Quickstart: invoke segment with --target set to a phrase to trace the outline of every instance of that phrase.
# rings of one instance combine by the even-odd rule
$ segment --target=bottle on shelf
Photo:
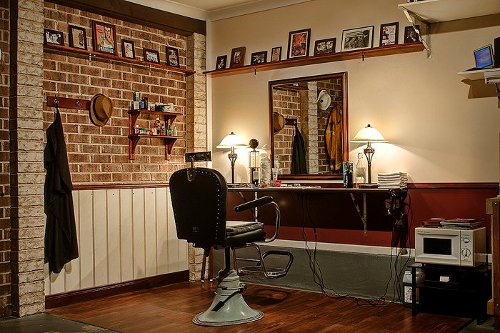
[[[260,174],[259,181],[260,185],[269,185],[271,182],[271,163],[269,158],[267,152],[265,152],[260,154]]]
[[[366,167],[364,163],[364,158],[363,153],[359,152],[357,157],[357,161],[355,167],[354,175],[354,179],[356,186],[366,183]]]
[[[167,122],[166,134],[167,136],[171,136],[172,135],[172,131],[170,123],[170,119],[168,119]]]

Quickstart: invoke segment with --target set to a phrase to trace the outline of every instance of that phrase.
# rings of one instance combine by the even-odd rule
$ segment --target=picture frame
[[[177,48],[169,47],[171,46],[166,46],[166,64],[170,66],[176,67],[180,67],[179,54],[179,52]]]
[[[58,31],[49,29],[45,29],[44,32],[44,44],[64,46],[64,36],[63,32]]]
[[[374,26],[367,26],[363,27],[343,30],[342,35],[341,51],[352,51],[364,49],[368,49],[373,47],[373,38]]]
[[[336,38],[328,38],[326,39],[317,40],[315,41],[314,50],[314,56],[318,56],[322,55],[331,54],[335,53],[336,42]]]
[[[159,52],[155,50],[149,49],[143,49],[143,60],[146,62],[156,63],[160,63],[160,59]]]
[[[116,55],[117,51],[116,32],[116,28],[114,25],[102,22],[94,21],[92,22],[93,44],[93,48],[95,52],[105,53],[110,54]]]
[[[278,47],[273,47],[271,51],[271,57],[270,62],[274,62],[281,61],[281,59],[282,47],[280,46]]]
[[[253,65],[262,64],[267,62],[267,51],[258,51],[260,52],[255,52],[251,54],[251,65]]]
[[[241,67],[245,65],[244,64],[246,49],[245,47],[239,47],[237,48],[233,48],[231,52],[230,67],[231,68]]]
[[[381,24],[380,29],[380,37],[379,46],[382,47],[394,45],[398,45],[399,33],[399,22],[393,22],[391,23]]]
[[[216,62],[216,70],[218,70],[225,69],[227,65],[227,55],[221,55],[223,56],[218,56]]]
[[[68,25],[69,31],[69,46],[75,48],[86,50],[87,50],[86,28],[82,27],[81,27],[73,25]]]
[[[404,32],[404,43],[415,43],[420,42],[420,39],[416,31],[415,32],[415,27],[416,29],[420,30],[420,26],[416,24],[414,29],[414,26],[406,26]]]
[[[122,57],[130,59],[135,59],[135,49],[134,42],[129,40],[123,40],[122,39],[121,44]]]
[[[309,56],[309,47],[310,41],[311,29],[303,29],[289,32],[288,47],[287,58],[289,59],[305,57]]]

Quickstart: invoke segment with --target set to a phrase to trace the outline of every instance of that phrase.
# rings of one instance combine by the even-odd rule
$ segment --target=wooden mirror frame
[[[271,162],[274,168],[274,155],[275,143],[273,125],[273,87],[277,85],[290,84],[298,82],[304,82],[324,80],[335,78],[342,78],[342,120],[343,124],[342,133],[342,161],[349,161],[348,138],[348,123],[347,90],[347,72],[342,72],[340,73],[336,73],[286,79],[271,81],[268,82],[269,104],[269,124],[271,148]],[[342,173],[340,169],[340,173],[316,174],[280,174],[278,179],[289,180],[294,180],[298,179],[307,180],[321,180],[342,179]],[[318,131],[324,131],[324,123],[322,126],[318,126]]]

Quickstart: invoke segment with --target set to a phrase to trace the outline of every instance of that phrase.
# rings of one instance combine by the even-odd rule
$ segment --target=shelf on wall
[[[135,160],[135,150],[139,140],[142,138],[165,139],[165,153],[166,159],[171,154],[173,146],[176,141],[179,138],[175,136],[158,135],[138,134],[131,134],[127,137],[129,137],[129,160]]]
[[[420,20],[428,23],[432,23],[455,20],[494,14],[500,13],[500,0],[483,0],[479,1],[475,0],[424,0],[426,1],[421,1],[399,4],[398,6],[400,9],[409,11]]]
[[[472,80],[484,80],[486,75],[491,74],[496,77],[500,78],[500,68],[490,68],[488,69],[481,69],[469,71],[465,71],[457,73],[457,74],[461,76],[465,79]]]
[[[317,56],[310,56],[297,59],[291,59],[254,65],[248,65],[240,67],[209,71],[203,72],[206,74],[212,76],[219,76],[232,75],[240,73],[245,73],[277,69],[290,67],[310,65],[329,62],[333,62],[381,56],[414,52],[418,52],[424,50],[424,47],[422,43],[406,43],[408,44],[403,44],[372,48],[368,49],[353,51],[340,52],[332,54]]]
[[[191,75],[195,73],[195,71],[188,69],[179,67],[169,66],[165,64],[159,63],[146,62],[138,59],[133,59],[122,57],[115,55],[111,54],[99,53],[88,50],[73,48],[66,46],[55,45],[49,44],[45,44],[44,49],[48,51],[53,52],[74,53],[87,56],[91,59],[108,59],[114,61],[133,64],[148,67],[153,67],[160,68],[166,70],[182,73],[187,76]]]

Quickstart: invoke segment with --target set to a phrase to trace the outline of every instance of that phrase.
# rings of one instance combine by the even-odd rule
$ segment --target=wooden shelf
[[[500,13],[500,0],[494,0],[426,0],[422,1],[399,4],[398,6],[400,9],[409,11],[419,19],[428,23],[432,23],[455,20],[488,15]]]
[[[187,76],[191,75],[195,73],[195,71],[188,69],[179,67],[169,66],[165,64],[160,63],[156,63],[146,62],[138,59],[134,59],[126,58],[111,54],[100,53],[81,49],[73,48],[66,46],[62,46],[49,44],[45,44],[44,49],[50,52],[76,53],[77,54],[87,56],[91,59],[95,58],[100,59],[108,59],[114,61],[133,64],[148,67],[153,67],[160,68],[166,70],[182,73]]]
[[[465,71],[457,73],[459,75],[466,79],[471,80],[484,80],[485,78],[485,74],[488,73],[495,73],[500,79],[500,68],[490,68],[488,69],[482,69],[470,71]]]
[[[206,74],[212,76],[219,76],[232,75],[240,73],[244,73],[262,71],[283,68],[316,64],[329,62],[333,62],[381,56],[414,52],[418,52],[424,50],[424,47],[422,43],[408,43],[404,44],[387,46],[354,51],[342,52],[327,55],[315,56],[309,56],[304,58],[283,60],[278,62],[271,62],[262,64],[242,66],[242,67],[208,71],[204,72]]]
[[[179,137],[174,136],[158,135],[136,134],[131,134],[128,136],[129,140],[129,160],[135,160],[135,150],[138,143],[141,138],[145,138],[164,139],[165,141],[165,155],[167,160],[171,153],[174,144]]]

